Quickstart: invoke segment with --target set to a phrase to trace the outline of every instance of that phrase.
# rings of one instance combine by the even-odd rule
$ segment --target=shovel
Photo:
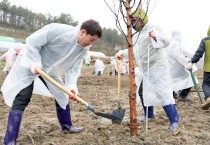
[[[75,96],[75,99],[81,104],[87,107],[87,109],[91,111],[95,114],[102,117],[110,119],[114,120],[112,119],[119,121],[117,120],[121,120],[121,118],[113,114],[108,114],[100,112],[97,112],[94,107],[90,104],[88,103],[84,100],[78,96]],[[64,92],[69,95],[73,95],[72,96],[74,95],[70,90],[66,88],[62,85],[56,81],[46,73],[39,68],[37,67],[35,67],[35,70],[44,78],[53,84]]]
[[[121,75],[122,61],[117,59],[116,57],[116,62],[118,70],[118,97],[117,95],[118,102],[117,100],[118,104],[118,108],[114,110],[113,111],[113,115],[115,116],[117,116],[121,119],[112,119],[112,123],[115,124],[121,124],[122,121],[125,113],[125,109],[121,108],[120,95],[121,79]]]
[[[192,69],[188,70],[190,71],[190,73],[194,86],[199,97],[200,102],[202,103],[202,98],[197,84],[195,78],[194,74],[192,73]]]

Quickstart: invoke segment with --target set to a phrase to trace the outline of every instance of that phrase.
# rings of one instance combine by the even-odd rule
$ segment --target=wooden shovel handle
[[[44,78],[56,86],[64,92],[69,95],[73,96],[75,95],[71,92],[72,91],[68,89],[56,81],[46,73],[39,68],[40,67],[35,67],[35,70]],[[76,100],[87,107],[88,107],[89,104],[85,101],[79,97],[77,96],[75,96]]]
[[[121,75],[122,65],[122,61],[117,59],[116,57],[116,62],[118,70],[118,96],[117,97],[119,102],[120,100],[120,99],[121,93],[120,95],[121,89]]]

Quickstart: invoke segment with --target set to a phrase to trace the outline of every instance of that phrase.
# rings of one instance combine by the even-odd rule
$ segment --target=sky
[[[183,36],[183,45],[185,50],[189,52],[194,52],[197,48],[202,38],[206,36],[207,29],[210,24],[209,13],[210,0],[150,0],[150,4],[149,11],[150,12],[149,19],[151,21],[155,24],[158,24],[166,33],[170,38],[171,31],[176,30],[180,31]],[[78,21],[80,25],[84,21],[91,18],[96,20],[100,23],[102,27],[113,28],[117,29],[114,18],[113,14],[103,0],[7,0],[12,4],[26,8],[36,13],[40,12],[44,14],[48,14],[49,13],[54,16],[58,16],[62,13],[71,14],[74,20]],[[118,0],[105,0],[113,7],[113,1],[118,2]]]

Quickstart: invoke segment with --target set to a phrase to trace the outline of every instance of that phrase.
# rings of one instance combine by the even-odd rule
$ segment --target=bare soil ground
[[[59,123],[56,116],[55,107],[53,98],[47,97],[45,96],[33,95],[30,103],[24,112],[20,129],[17,145],[94,145],[170,145],[210,145],[210,110],[201,110],[201,104],[193,87],[189,96],[190,100],[189,102],[177,102],[177,109],[181,119],[181,131],[176,136],[171,135],[168,129],[169,122],[164,111],[161,107],[155,107],[155,119],[148,124],[148,131],[146,134],[146,128],[144,123],[138,122],[138,134],[135,138],[130,136],[130,123],[126,121],[129,117],[129,101],[128,94],[129,88],[128,84],[129,79],[127,75],[122,76],[121,93],[121,97],[122,107],[126,109],[125,119],[121,124],[112,124],[110,120],[98,116],[89,111],[83,106],[80,105],[75,102],[70,102],[72,119],[75,126],[85,126],[85,131],[79,134],[62,134]],[[80,95],[85,100],[102,112],[111,113],[115,109],[117,109],[117,77],[109,76],[109,71],[107,68],[103,76],[97,77],[93,75],[94,67],[92,66],[88,67],[84,66],[80,78],[79,76],[78,84]],[[4,102],[1,93],[0,96],[0,135],[1,145],[5,133],[9,108]],[[202,75],[202,70],[199,70],[196,74],[200,82],[199,86],[201,91]],[[141,104],[137,104],[137,116],[139,117],[143,115]],[[1,84],[5,77],[2,71],[1,73]]]

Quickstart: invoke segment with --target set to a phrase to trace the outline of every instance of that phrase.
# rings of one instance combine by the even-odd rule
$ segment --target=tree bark
[[[128,47],[129,65],[129,85],[130,91],[129,95],[130,111],[130,132],[131,136],[137,136],[137,122],[136,99],[136,90],[134,66],[134,62],[133,47],[132,35],[131,20],[131,13],[130,4],[130,0],[126,0],[126,4],[127,10],[126,8],[127,14],[127,20],[128,28],[127,26],[128,38]]]

